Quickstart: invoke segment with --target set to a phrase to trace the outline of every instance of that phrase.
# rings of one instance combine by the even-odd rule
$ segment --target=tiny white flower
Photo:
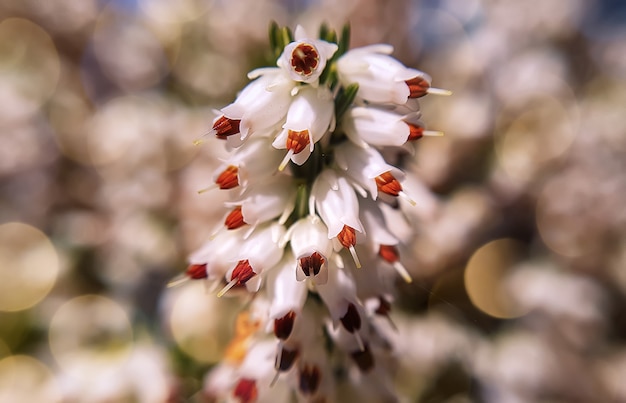
[[[291,312],[293,312],[293,317],[285,318],[285,320],[293,322],[296,315],[299,315],[303,308],[307,293],[307,287],[305,282],[300,282],[296,280],[295,258],[291,251],[286,251],[282,260],[275,269],[270,272],[267,283],[268,291],[271,301],[269,311],[269,319],[274,320],[283,318]],[[289,324],[292,328],[293,323]]]
[[[350,251],[357,267],[360,267],[360,263],[356,254],[354,247],[356,243],[356,231],[364,233],[362,225],[359,219],[359,204],[353,188],[344,177],[338,176],[332,169],[326,169],[319,174],[312,187],[309,210],[310,212],[317,211],[328,228],[328,239],[337,238],[341,245]]]
[[[331,58],[338,48],[336,44],[317,39],[313,39],[309,37],[301,26],[297,26],[295,32],[295,41],[287,45],[278,60],[277,65],[288,73],[291,79],[295,81],[307,83],[317,86],[319,78],[326,66],[327,61]]]
[[[267,131],[284,119],[291,102],[291,92],[294,84],[277,68],[265,69],[262,75],[247,85],[241,92],[233,103],[221,109],[222,115],[213,122],[213,130],[218,138],[227,139],[230,147],[238,147],[243,141],[254,133]]]
[[[279,222],[283,223],[294,208],[297,189],[293,184],[293,179],[290,175],[280,174],[248,187],[238,198],[228,204],[240,207],[243,223],[251,225],[253,228],[261,223],[280,217]]]
[[[408,141],[416,140],[424,135],[430,133],[424,133],[423,124],[416,119],[417,115],[415,113],[408,115],[400,115],[391,110],[379,108],[367,107],[352,107],[347,111],[342,120],[342,126],[346,134],[351,141],[363,147],[367,144],[377,146],[402,146]]]
[[[261,280],[260,274],[276,265],[282,259],[284,248],[279,245],[279,241],[284,235],[285,230],[283,225],[276,223],[265,227],[255,232],[246,240],[241,244],[239,250],[235,253],[237,264],[226,272],[225,276],[228,283],[218,294],[218,297],[222,296],[230,289],[235,286],[246,286],[248,291],[255,292],[259,289]]]
[[[359,83],[358,96],[370,102],[404,104],[410,98],[418,98],[429,92],[448,94],[448,92],[430,88],[431,78],[426,74],[418,70],[406,67],[396,59],[390,56],[393,50],[392,46],[379,44],[353,49],[345,53],[337,62],[339,80],[345,86],[355,83]]]
[[[233,256],[235,256],[243,241],[241,234],[230,231],[221,231],[213,238],[206,243],[189,257],[189,262],[194,265],[206,265],[207,280],[210,281],[220,280],[232,265],[234,261]]]
[[[403,179],[404,175],[400,170],[386,163],[381,154],[375,149],[371,147],[362,148],[350,142],[346,142],[335,148],[335,160],[338,167],[352,180],[361,187],[367,190],[375,201],[380,190],[387,193],[386,189],[379,186],[382,176],[388,173],[394,177],[396,182]],[[403,189],[400,187],[399,192]],[[392,195],[397,196],[397,193]]]
[[[327,280],[328,275],[327,270],[329,260],[333,251],[333,246],[327,234],[328,230],[322,221],[316,216],[309,215],[293,224],[288,232],[288,238],[297,263],[296,278],[299,282],[311,277],[315,284],[324,284]]]
[[[213,180],[220,189],[231,189],[239,186],[246,187],[250,183],[256,182],[271,175],[275,170],[282,157],[281,153],[275,150],[271,145],[266,138],[252,138],[240,147],[235,149],[228,159],[217,168],[213,176]]]
[[[287,154],[280,165],[278,170],[283,170],[289,160],[299,165],[304,164],[314,149],[315,145],[334,124],[334,104],[332,95],[328,88],[313,88],[308,86],[300,89],[294,98],[287,113],[286,121],[283,125],[283,129],[271,145],[278,149],[288,149]]]

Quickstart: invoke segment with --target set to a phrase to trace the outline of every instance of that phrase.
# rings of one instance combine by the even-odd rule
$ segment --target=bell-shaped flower
[[[363,324],[362,317],[364,312],[357,298],[356,284],[353,278],[343,269],[336,267],[332,267],[329,271],[328,283],[316,286],[317,291],[327,308],[333,322],[333,327],[340,323],[349,332],[354,334],[358,345],[362,350],[363,344],[358,332],[362,328]]]
[[[328,273],[328,263],[333,253],[333,246],[328,236],[328,229],[321,220],[316,216],[310,215],[299,220],[290,227],[285,240],[289,239],[291,248],[296,259],[297,268],[296,271],[296,280],[302,281],[309,277],[317,284],[323,284],[327,281]]]
[[[251,232],[258,225],[278,217],[280,223],[284,223],[295,206],[295,202],[297,189],[293,184],[293,178],[285,174],[278,174],[251,186],[244,191],[241,196],[228,204],[238,207],[240,211],[240,215],[241,223],[251,225]]]
[[[278,149],[287,149],[288,152],[280,165],[278,170],[283,170],[290,159],[298,165],[304,164],[314,149],[315,144],[326,134],[328,130],[332,130],[334,125],[334,104],[332,95],[328,88],[314,88],[310,86],[300,88],[289,108],[283,129],[273,142],[273,146]]]
[[[406,67],[396,59],[390,56],[393,50],[393,46],[380,44],[353,49],[345,53],[337,62],[338,76],[342,85],[346,86],[357,82],[359,86],[357,95],[361,98],[373,103],[386,103],[405,104],[409,98],[417,98],[425,95],[429,92],[447,94],[449,92],[430,88],[431,78],[426,74],[418,70]]]
[[[309,37],[301,26],[297,26],[295,32],[295,41],[285,46],[284,50],[277,62],[278,66],[288,73],[289,77],[294,81],[307,83],[316,86],[328,60],[331,58],[338,48],[336,44],[317,39],[313,39]]]
[[[290,335],[294,326],[295,321],[302,311],[307,295],[307,286],[305,282],[296,281],[296,272],[294,269],[294,263],[295,259],[291,251],[286,251],[281,261],[276,268],[268,274],[267,289],[270,300],[269,319],[273,322],[274,332],[277,337],[282,340],[287,339]]]
[[[252,345],[248,351],[241,365],[237,370],[237,376],[231,395],[236,399],[235,401],[243,403],[256,403],[267,402],[286,403],[290,401],[292,396],[291,388],[286,384],[273,384],[275,369],[275,361],[276,347],[274,342],[268,341],[262,341]]]
[[[239,147],[243,141],[254,133],[261,133],[266,132],[283,120],[291,102],[291,92],[295,84],[278,68],[266,68],[249,74],[249,78],[257,78],[244,88],[233,103],[221,109],[222,115],[215,119],[212,132],[219,138],[228,140],[228,145],[232,147]]]
[[[426,135],[441,135],[441,132],[426,131],[422,122],[418,120],[417,113],[412,113],[408,115],[400,115],[389,109],[356,106],[349,109],[344,116],[342,120],[342,127],[350,140],[361,147],[368,145],[379,146],[402,146],[408,141],[416,140]]]
[[[340,170],[359,187],[368,191],[375,201],[379,192],[383,192],[392,196],[405,195],[399,181],[404,178],[404,174],[398,169],[386,163],[383,157],[377,150],[372,147],[362,148],[350,142],[345,142],[335,149],[335,161]]]
[[[241,244],[239,250],[235,253],[237,264],[226,272],[225,277],[228,282],[226,286],[218,293],[218,297],[223,295],[230,289],[235,286],[245,286],[251,292],[256,292],[260,288],[261,280],[260,274],[276,265],[281,260],[284,250],[279,244],[280,239],[284,236],[285,230],[283,225],[276,223],[257,230]]]
[[[356,254],[354,247],[356,243],[356,231],[364,233],[362,225],[359,219],[359,204],[354,190],[345,177],[339,176],[331,169],[326,169],[320,173],[313,185],[309,202],[309,212],[317,211],[320,216],[328,228],[328,238],[332,239],[336,238],[342,246],[350,251],[357,267],[360,267],[360,263]]]
[[[220,189],[232,189],[238,187],[245,187],[262,179],[270,176],[275,170],[282,157],[281,153],[274,149],[266,138],[252,138],[240,147],[234,150],[232,154],[216,169],[213,175],[213,180]]]
[[[230,231],[220,231],[213,238],[206,243],[198,250],[189,256],[190,267],[196,267],[195,273],[200,273],[199,269],[204,268],[207,280],[216,284],[222,279],[225,274],[232,266],[234,261],[234,257],[244,241],[242,237],[242,234]]]

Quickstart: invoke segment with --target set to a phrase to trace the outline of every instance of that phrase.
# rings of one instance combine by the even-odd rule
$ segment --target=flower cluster
[[[390,310],[397,274],[410,283],[411,277],[401,262],[400,251],[408,239],[395,228],[407,226],[402,209],[415,203],[402,187],[404,172],[387,162],[384,154],[395,147],[410,148],[410,144],[425,135],[441,135],[424,129],[416,99],[430,93],[447,93],[430,87],[431,78],[419,70],[408,68],[390,56],[393,48],[383,44],[348,50],[349,32],[347,26],[339,35],[323,26],[317,40],[297,26],[294,39],[289,29],[272,25],[269,36],[277,59],[276,67],[258,69],[248,74],[251,81],[231,104],[221,109],[209,134],[224,142],[230,155],[213,174],[213,187],[230,193],[223,224],[203,247],[191,256],[185,275],[186,279],[204,279],[218,295],[248,295],[252,303],[238,318],[236,333],[223,361],[207,376],[205,394],[242,402],[265,401],[290,401],[293,392],[303,401],[332,401],[354,388],[381,398],[393,395],[389,371],[391,346],[380,327]]]

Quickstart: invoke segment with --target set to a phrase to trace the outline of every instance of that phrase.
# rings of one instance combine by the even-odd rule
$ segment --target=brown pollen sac
[[[294,324],[296,316],[296,313],[292,310],[286,314],[282,317],[274,320],[274,333],[276,337],[282,340],[286,340],[290,335],[293,329]]]
[[[298,131],[288,130],[288,137],[286,141],[286,146],[287,150],[292,150],[293,154],[297,154],[301,152],[305,147],[309,145],[310,141],[309,132],[308,130]]]
[[[410,132],[407,141],[415,141],[423,137],[424,133],[424,128],[420,126],[405,122],[409,127]]]
[[[299,265],[306,277],[313,275],[314,276],[320,272],[322,265],[326,262],[323,256],[317,252],[314,253],[307,257],[303,257],[299,259]]]
[[[289,350],[282,346],[280,353],[276,358],[276,369],[283,372],[289,370],[293,365],[295,361],[299,354],[299,352],[297,349],[293,350]]]
[[[425,96],[430,88],[430,83],[422,77],[418,76],[406,81],[405,82],[409,88],[410,93],[409,98],[419,98]]]
[[[238,278],[238,280],[235,286],[240,286],[245,285],[246,282],[256,275],[251,266],[250,265],[248,260],[240,260],[237,264],[233,271],[231,277],[231,281]]]
[[[306,365],[300,370],[299,379],[299,388],[302,394],[307,395],[313,395],[317,390],[319,386],[321,379],[321,373],[318,367],[314,365],[310,366]]]
[[[225,139],[229,136],[236,134],[240,132],[240,124],[241,120],[229,119],[223,115],[217,119],[213,125],[213,129],[216,133],[216,137],[220,139]]]
[[[229,165],[217,178],[215,182],[221,190],[231,189],[239,185],[238,178],[238,167],[233,165]]]
[[[381,244],[379,248],[379,255],[382,259],[391,264],[392,264],[399,260],[399,252],[396,246],[392,245],[383,245]]]
[[[256,380],[247,378],[243,378],[239,380],[233,391],[233,396],[239,398],[241,403],[250,403],[255,402],[258,396],[258,391],[256,385]]]
[[[337,237],[342,246],[348,249],[356,244],[356,233],[354,228],[344,225]]]
[[[361,320],[360,316],[356,307],[353,303],[349,303],[346,314],[340,318],[341,323],[348,332],[353,333],[361,328]]]
[[[388,171],[374,178],[379,192],[382,192],[392,196],[398,196],[401,191],[402,191],[402,187],[398,180],[392,175],[390,171]]]
[[[242,206],[237,206],[232,210],[226,218],[224,222],[225,226],[230,230],[238,229],[239,228],[246,224],[243,217],[242,212]]]
[[[291,65],[297,73],[307,76],[312,74],[319,64],[319,55],[316,49],[311,44],[301,43],[292,51],[291,60]]]
[[[185,275],[191,279],[206,279],[208,276],[206,270],[207,265],[205,264],[193,264],[188,266],[185,272]]]
[[[368,344],[365,344],[364,349],[355,351],[350,354],[352,358],[362,372],[367,372],[374,367],[374,358]]]

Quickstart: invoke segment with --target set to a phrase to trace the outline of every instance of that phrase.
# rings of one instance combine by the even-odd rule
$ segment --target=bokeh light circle
[[[233,325],[232,320],[236,315],[238,304],[229,298],[218,298],[208,293],[205,286],[202,282],[195,282],[175,290],[177,294],[173,296],[173,301],[169,315],[169,324],[172,335],[181,350],[199,362],[213,363],[219,361],[229,340]]]
[[[111,299],[97,295],[83,295],[70,300],[63,304],[55,313],[51,320],[49,328],[49,341],[51,352],[61,367],[68,372],[77,377],[90,377],[94,375],[85,369],[97,368],[96,363],[107,363],[102,367],[114,372],[125,364],[132,351],[133,343],[133,333],[130,321],[123,307]]]
[[[466,290],[469,297],[474,306],[489,315],[498,318],[513,318],[525,314],[515,302],[507,291],[507,280],[512,268],[520,259],[523,245],[518,241],[508,238],[504,238],[489,242],[476,250],[470,259],[466,267],[464,277]]]
[[[36,24],[28,20],[20,18],[8,18],[0,22],[0,102],[3,106],[0,110],[0,122],[9,122],[28,118],[37,111],[42,104],[46,102],[56,88],[60,75],[60,59],[56,48],[49,34]]]
[[[39,230],[29,225],[17,222],[12,222],[0,225],[0,311],[17,311],[27,309],[38,303],[50,292],[56,281],[59,270],[59,259],[56,249],[46,235]]]
[[[61,397],[60,390],[54,380],[52,372],[43,364],[34,358],[24,355],[13,355],[0,360],[0,402],[20,403],[41,402],[61,402]]]

